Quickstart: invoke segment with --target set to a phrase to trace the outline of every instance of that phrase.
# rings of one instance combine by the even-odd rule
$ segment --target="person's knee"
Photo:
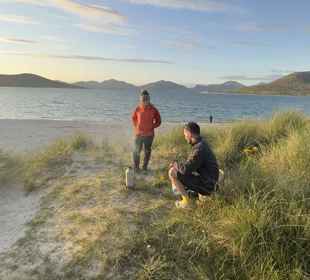
[[[140,154],[142,150],[142,147],[138,145],[137,144],[134,148],[134,153],[136,154]]]
[[[168,174],[170,179],[176,179],[177,177],[177,172],[174,167],[173,167],[169,169]]]

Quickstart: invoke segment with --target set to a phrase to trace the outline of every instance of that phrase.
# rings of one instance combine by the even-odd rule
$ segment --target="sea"
[[[126,121],[130,120],[131,114],[137,105],[139,100],[139,93],[135,91],[126,91],[91,89],[61,89],[39,88],[24,88],[2,87],[0,90],[0,119],[39,119],[93,121],[113,122]],[[247,119],[264,119],[270,117],[273,113],[281,111],[301,111],[310,117],[310,96],[265,96],[221,93],[197,93],[190,91],[158,91],[154,92],[150,91],[151,101],[158,109],[162,116],[163,121],[170,122],[185,122],[189,121],[204,122],[208,122],[211,114],[215,122],[228,122]]]

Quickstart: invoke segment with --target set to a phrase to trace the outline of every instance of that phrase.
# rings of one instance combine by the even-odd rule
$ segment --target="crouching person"
[[[176,208],[185,208],[189,206],[189,193],[193,193],[197,195],[207,196],[214,192],[219,176],[219,167],[215,155],[207,143],[200,137],[200,128],[198,124],[193,122],[190,122],[184,126],[184,136],[186,141],[190,144],[192,148],[187,160],[183,163],[179,163],[175,162],[170,164],[169,169],[169,177],[171,181],[172,187],[174,189],[182,196],[182,200],[176,202]]]

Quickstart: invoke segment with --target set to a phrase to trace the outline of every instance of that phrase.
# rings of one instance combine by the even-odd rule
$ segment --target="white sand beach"
[[[67,121],[45,120],[8,120],[2,119],[0,122],[0,149],[7,151],[21,152],[34,151],[44,147],[57,139],[73,135],[80,132],[89,135],[97,144],[104,140],[105,141],[122,144],[132,144],[133,134],[132,126],[130,122],[116,122],[112,123],[95,121]],[[178,125],[177,123],[163,123],[161,127],[155,132],[160,133]],[[219,127],[228,126],[224,123],[219,123],[217,124],[204,124],[201,126],[215,126]]]
[[[119,141],[125,143],[124,141],[130,141],[132,134],[130,123],[113,123],[77,121],[66,121],[44,120],[0,120],[0,149],[7,151],[23,152],[32,151],[43,148],[52,142],[60,138],[64,138],[79,133],[84,133],[90,136],[95,142],[99,142],[103,140],[108,141]]]
[[[0,233],[0,254],[11,247],[16,241],[24,236],[25,230],[25,224],[31,221],[31,220],[39,209],[40,203],[40,199],[43,193],[41,192],[35,192],[30,195],[26,195],[22,185],[12,185],[1,188],[0,185],[0,222],[1,226]]]

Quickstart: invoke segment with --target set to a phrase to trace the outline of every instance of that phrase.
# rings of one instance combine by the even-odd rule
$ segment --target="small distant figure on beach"
[[[202,199],[215,191],[219,178],[219,167],[215,155],[206,141],[204,141],[200,135],[200,128],[198,124],[193,122],[190,122],[185,125],[183,131],[185,140],[191,145],[191,151],[186,161],[182,163],[174,162],[169,165],[169,176],[171,183],[173,192],[176,194],[181,195],[182,199],[175,202],[176,208],[187,208],[189,205],[190,197],[198,197]]]
[[[209,122],[212,123],[213,123],[213,116],[211,114],[209,117]]]
[[[144,151],[144,158],[143,163],[142,170],[146,173],[148,169],[148,164],[151,157],[152,144],[154,139],[154,130],[161,125],[161,117],[159,112],[155,106],[150,103],[150,96],[147,90],[142,90],[140,96],[140,100],[139,104],[136,108],[132,115],[132,121],[135,131],[135,146],[133,154],[134,171],[139,174],[140,170],[140,155],[143,147]]]

